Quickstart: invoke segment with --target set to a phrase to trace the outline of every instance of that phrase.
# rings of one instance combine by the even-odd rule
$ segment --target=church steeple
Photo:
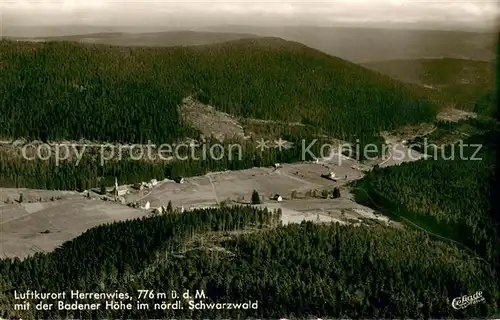
[[[117,177],[115,177],[115,186],[113,191],[115,198],[115,200],[118,196],[118,186]]]

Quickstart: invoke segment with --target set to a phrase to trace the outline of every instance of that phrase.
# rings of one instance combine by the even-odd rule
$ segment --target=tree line
[[[284,135],[285,139],[297,139],[288,141],[294,145],[289,148],[280,149],[272,147],[263,149],[257,148],[256,139],[235,139],[226,141],[222,144],[214,138],[209,138],[203,142],[207,147],[204,151],[201,147],[194,149],[194,153],[190,150],[180,150],[178,157],[186,160],[175,158],[171,160],[166,159],[171,155],[163,155],[164,158],[138,160],[131,158],[129,154],[125,153],[122,159],[111,159],[102,163],[100,149],[87,149],[76,166],[75,159],[58,162],[53,156],[47,160],[37,159],[31,160],[16,156],[9,152],[0,150],[0,185],[4,187],[21,188],[67,190],[76,190],[80,191],[114,185],[115,177],[119,180],[120,184],[132,184],[153,179],[162,180],[166,178],[171,179],[178,177],[199,176],[211,172],[230,170],[240,170],[255,167],[271,166],[277,163],[289,163],[314,160],[313,156],[320,156],[321,146],[328,141],[323,138],[318,138],[313,135],[298,137]],[[220,155],[216,154],[220,159],[210,157],[209,148],[216,144],[220,144],[224,150]],[[308,141],[307,145],[315,139],[319,140],[309,148],[311,153],[303,153],[302,138]],[[241,145],[241,149],[232,147]]]

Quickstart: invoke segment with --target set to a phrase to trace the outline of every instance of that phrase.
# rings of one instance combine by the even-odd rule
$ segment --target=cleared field
[[[13,188],[0,188],[0,203],[11,202],[19,200],[20,194],[23,193],[24,202],[34,201],[38,201],[42,200],[44,202],[55,200],[59,198],[64,199],[77,198],[81,197],[78,192],[72,191],[43,190],[39,190],[20,188],[19,189]]]
[[[170,200],[174,207],[182,207],[186,210],[204,207],[213,207],[224,201],[231,203],[248,204],[253,190],[258,190],[263,202],[260,206],[272,209],[282,209],[282,223],[299,223],[305,220],[324,222],[337,222],[344,223],[360,222],[362,218],[375,219],[385,222],[389,220],[373,215],[373,210],[355,203],[350,192],[345,186],[347,182],[361,178],[364,173],[352,167],[360,166],[355,160],[344,160],[339,163],[336,158],[318,163],[284,164],[280,169],[268,168],[255,168],[234,172],[212,173],[204,176],[185,179],[185,183],[166,182],[145,196],[140,197],[142,202],[150,202],[152,208],[167,205]],[[341,191],[341,199],[324,199],[305,196],[308,191],[313,191],[330,190],[338,186]],[[337,182],[320,177],[330,172],[334,172],[339,179]],[[285,201],[280,202],[273,200],[275,194],[281,195]],[[291,192],[296,190],[298,199],[291,199]],[[131,195],[127,200],[137,200],[138,196]]]
[[[464,111],[456,109],[447,109],[443,111],[438,115],[437,119],[443,121],[449,121],[456,122],[460,120],[471,118],[476,118],[477,114],[476,113]]]
[[[417,161],[426,157],[427,156],[417,151],[412,149],[401,143],[394,141],[386,140],[386,142],[389,146],[389,154],[383,162],[379,163],[380,167],[387,167],[401,164],[407,162]]]
[[[22,258],[33,254],[37,252],[52,251],[63,243],[76,237],[87,230],[98,225],[115,221],[137,218],[145,215],[146,212],[120,205],[116,203],[80,198],[64,200],[56,202],[18,204],[0,204],[0,257],[18,257]]]
[[[150,201],[150,209],[146,210],[135,209],[119,203],[98,199],[88,199],[75,192],[69,192],[17,189],[0,189],[0,219],[0,256],[5,257],[26,257],[37,252],[52,251],[66,241],[71,240],[92,227],[109,222],[136,218],[148,215],[155,207],[166,206],[171,200],[174,207],[183,207],[187,210],[196,208],[216,206],[227,199],[229,204],[248,204],[254,189],[258,191],[263,201],[261,205],[270,209],[282,209],[282,223],[299,223],[305,220],[320,222],[359,223],[364,219],[378,220],[384,223],[389,222],[386,218],[374,215],[372,210],[355,203],[345,183],[362,178],[361,164],[354,160],[343,157],[334,156],[317,163],[307,163],[285,164],[278,169],[270,168],[254,168],[240,171],[212,173],[204,176],[188,178],[182,184],[171,181],[163,181],[150,191],[134,192],[126,197],[127,202],[139,201],[143,204]],[[323,189],[330,192],[335,187],[339,187],[342,197],[338,199],[323,199],[319,197]],[[339,181],[328,180],[320,176],[334,171]],[[277,194],[281,195],[285,201],[279,202],[271,199]],[[297,199],[291,199],[291,191],[296,191]],[[22,203],[17,202],[21,193],[24,199]],[[312,195],[312,191],[316,192],[316,197]],[[34,199],[31,203],[25,199]],[[6,204],[7,197],[10,201]]]
[[[213,206],[222,201],[227,200],[242,202],[249,201],[253,190],[257,190],[264,200],[279,194],[285,198],[289,198],[292,191],[295,190],[299,193],[304,193],[310,190],[341,186],[347,182],[358,179],[364,175],[358,170],[352,169],[346,161],[341,166],[333,164],[316,164],[310,163],[286,164],[280,169],[268,168],[255,168],[232,172],[213,173],[198,177],[186,178],[184,183],[167,182],[156,188],[147,196],[142,198],[142,202],[149,201],[152,207],[166,206],[170,200],[177,208],[182,206],[186,209],[202,206]],[[336,182],[321,177],[321,175],[334,171],[340,180]],[[138,200],[131,196],[126,200]]]

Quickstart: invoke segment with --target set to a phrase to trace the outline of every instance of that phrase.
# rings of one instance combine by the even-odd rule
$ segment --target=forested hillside
[[[97,227],[48,254],[38,254],[25,260],[0,260],[0,316],[30,318],[143,318],[183,317],[188,318],[286,318],[302,319],[312,316],[340,318],[456,318],[485,317],[498,311],[497,301],[500,296],[495,281],[495,275],[488,265],[453,246],[429,239],[424,233],[378,226],[360,227],[306,223],[284,227],[279,226],[280,212],[261,211],[252,207],[225,208],[200,210],[177,215],[165,215]],[[59,292],[73,290],[88,292],[124,292],[131,296],[123,302],[136,302],[139,290],[153,290],[159,292],[203,290],[206,296],[204,302],[237,302],[257,301],[259,308],[246,310],[189,310],[187,300],[181,299],[184,310],[154,310],[152,306],[165,300],[152,298],[150,310],[132,310],[14,311],[13,291],[22,292],[35,288],[40,292]],[[459,311],[451,307],[452,298],[482,290],[486,301]]]
[[[430,153],[434,158],[372,171],[361,180],[356,182],[356,193],[359,201],[395,216],[400,216],[429,231],[464,244],[493,263],[498,262],[499,254],[499,245],[498,230],[500,223],[500,217],[492,206],[492,200],[498,143],[498,125],[490,121],[486,123],[473,120],[468,122],[478,130],[488,128],[487,132],[479,133],[464,141],[464,147],[460,149],[459,144],[449,145]],[[450,124],[450,129],[457,127]]]
[[[459,59],[446,58],[442,59],[430,59],[398,60],[375,62],[363,64],[366,67],[390,76],[401,81],[433,87],[436,95],[440,97],[445,105],[452,107],[487,115],[492,115],[496,109],[494,90],[495,80],[496,63],[494,62],[467,60]]]
[[[297,43],[272,38],[256,39],[248,39],[207,46],[163,48],[132,48],[86,45],[60,42],[48,43],[28,43],[4,41],[0,43],[0,136],[36,138],[44,140],[81,139],[108,141],[144,142],[149,141],[165,143],[187,136],[197,136],[193,130],[180,119],[177,108],[183,98],[191,94],[198,94],[199,99],[235,116],[298,122],[314,125],[318,129],[338,138],[354,141],[356,137],[369,142],[381,131],[433,119],[437,107],[426,98],[423,89],[404,84],[341,59],[335,58]]]

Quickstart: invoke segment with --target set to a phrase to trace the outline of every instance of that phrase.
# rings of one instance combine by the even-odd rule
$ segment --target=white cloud
[[[436,2],[413,0],[334,0],[312,1],[249,1],[227,0],[223,2],[216,2],[208,0],[184,1],[185,2],[161,0],[151,1],[124,0],[120,1],[98,0],[62,0],[58,1],[42,0],[0,0],[0,8],[5,22],[15,24],[45,25],[89,23],[115,25],[132,25],[163,24],[186,22],[209,24],[228,23],[269,23],[286,21],[291,24],[295,21],[322,24],[345,21],[356,22],[441,21],[445,18],[449,23],[472,22],[480,24],[494,19],[500,15],[496,2],[474,1],[440,1]]]

